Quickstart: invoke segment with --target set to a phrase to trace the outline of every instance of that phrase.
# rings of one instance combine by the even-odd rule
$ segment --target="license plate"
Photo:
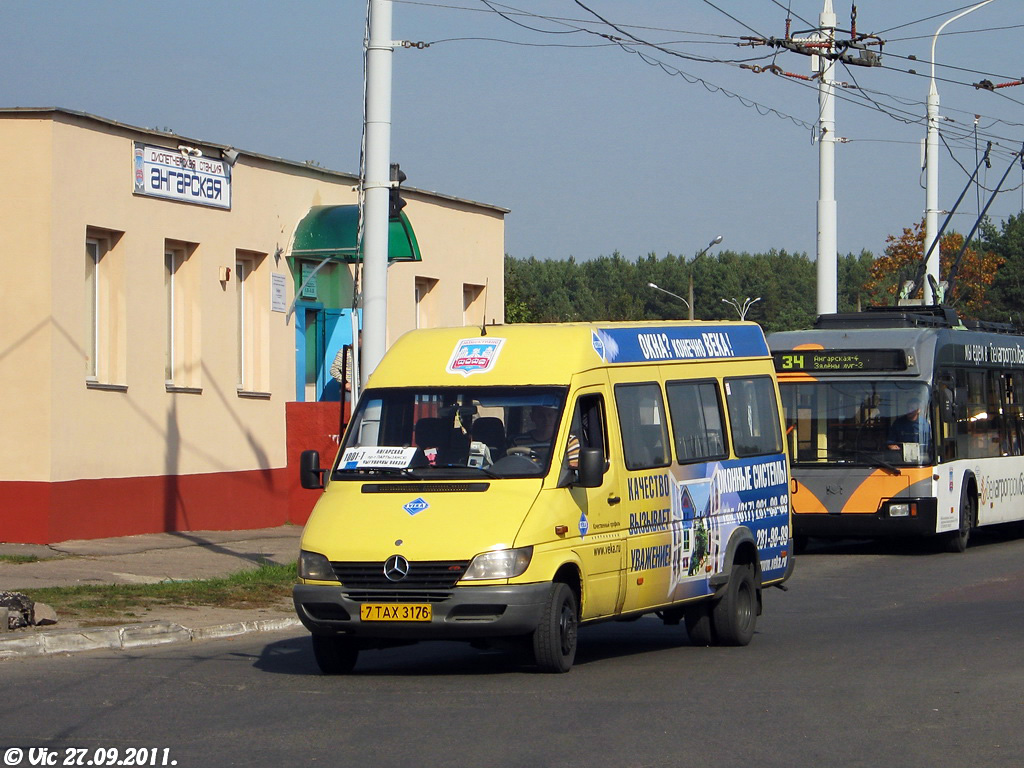
[[[385,621],[408,622],[422,621],[429,622],[432,618],[432,606],[428,604],[413,604],[391,603],[385,604],[365,603],[360,605],[360,617],[362,621]]]

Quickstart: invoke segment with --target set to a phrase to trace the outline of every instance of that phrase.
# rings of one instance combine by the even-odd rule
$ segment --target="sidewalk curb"
[[[298,618],[280,618],[237,622],[191,629],[168,621],[159,621],[115,627],[81,628],[40,632],[20,637],[0,638],[0,661],[11,658],[111,649],[122,650],[196,641],[230,638],[254,632],[286,630],[302,626]]]

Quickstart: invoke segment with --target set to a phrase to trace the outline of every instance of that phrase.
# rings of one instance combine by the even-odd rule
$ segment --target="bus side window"
[[[581,449],[599,449],[607,462],[608,458],[608,426],[604,416],[604,397],[599,394],[585,394],[578,399],[572,411],[572,418],[569,422],[569,431],[568,442],[565,446],[565,455],[562,460],[562,475],[559,480],[559,484],[570,480],[578,465]]]
[[[656,382],[636,384],[615,384],[615,398],[620,430],[622,436],[625,466],[631,470],[640,470],[669,465],[667,438],[667,428],[661,390]]]
[[[673,381],[666,384],[666,389],[673,432],[677,463],[685,463],[723,457],[726,453],[721,402],[717,381]]]
[[[779,422],[779,410],[771,377],[758,377],[740,378],[725,379],[726,397],[733,447],[737,457],[782,453],[783,446]]]

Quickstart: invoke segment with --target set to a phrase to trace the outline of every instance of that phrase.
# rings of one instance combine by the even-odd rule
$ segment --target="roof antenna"
[[[483,313],[481,325],[481,336],[487,336],[486,325],[486,305],[488,290],[489,282],[489,278],[486,278],[485,281],[484,296],[483,309]]]

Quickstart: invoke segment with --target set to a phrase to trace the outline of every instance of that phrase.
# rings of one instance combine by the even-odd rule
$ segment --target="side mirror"
[[[947,388],[941,388],[939,391],[939,396],[940,416],[943,421],[952,423],[955,419],[954,402],[954,392]]]
[[[324,487],[323,478],[323,471],[320,467],[320,460],[318,451],[314,450],[307,450],[302,452],[300,459],[300,483],[303,488],[310,489],[321,489]]]
[[[598,448],[582,448],[579,454],[577,474],[577,480],[574,484],[580,487],[591,488],[602,485],[606,462],[603,451]]]

